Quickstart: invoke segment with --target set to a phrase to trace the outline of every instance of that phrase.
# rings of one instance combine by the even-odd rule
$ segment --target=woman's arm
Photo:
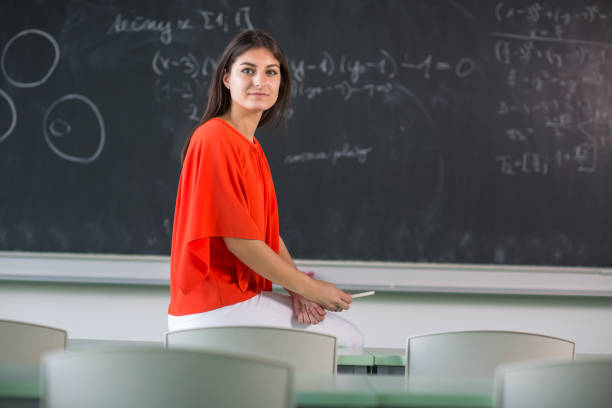
[[[254,240],[224,237],[224,241],[229,251],[252,270],[269,280],[286,288],[320,305],[327,310],[335,311],[346,310],[352,301],[350,294],[344,292],[337,288],[331,283],[310,278],[305,274],[296,269],[294,265],[290,264],[273,251],[266,243],[260,240]]]
[[[296,269],[298,269],[297,268],[285,244],[283,239],[279,235],[279,256],[284,260],[291,265]]]
[[[326,311],[319,305],[288,289],[292,299],[293,308],[297,321],[304,324],[317,324],[325,319]],[[297,268],[283,240],[279,235],[279,256],[286,262],[297,269]]]

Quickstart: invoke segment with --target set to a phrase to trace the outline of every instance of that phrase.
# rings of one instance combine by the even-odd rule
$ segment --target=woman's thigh
[[[208,312],[183,317],[177,322],[176,318],[171,325],[169,320],[169,327],[171,331],[191,328],[204,327],[243,325],[270,326],[308,330],[336,336],[340,347],[363,347],[363,335],[354,325],[334,312],[327,312],[324,320],[316,325],[302,324],[297,321],[294,315],[291,297],[280,293],[272,292],[263,292],[258,295],[245,301]]]

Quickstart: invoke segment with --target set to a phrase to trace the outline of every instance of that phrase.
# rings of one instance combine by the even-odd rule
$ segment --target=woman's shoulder
[[[218,118],[213,118],[198,126],[194,133],[191,140],[201,143],[219,143],[228,142],[228,136],[229,131],[224,124],[222,119]]]
[[[194,132],[191,139],[190,146],[192,143],[194,149],[202,152],[206,151],[219,153],[223,152],[224,155],[230,154],[232,156],[240,156],[242,148],[241,143],[233,133],[232,129],[228,127],[222,119],[218,118],[213,118],[200,125]]]

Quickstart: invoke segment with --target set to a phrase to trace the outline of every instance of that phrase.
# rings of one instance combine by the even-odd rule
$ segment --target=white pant
[[[270,292],[261,292],[261,293],[245,301],[206,312],[181,316],[168,315],[168,325],[169,331],[173,331],[205,327],[246,325],[251,326],[273,326],[287,328],[294,328],[318,332],[337,336],[338,347],[362,348],[364,344],[362,332],[351,323],[334,312],[327,312],[324,320],[316,325],[298,323],[294,315],[291,297],[280,293]]]

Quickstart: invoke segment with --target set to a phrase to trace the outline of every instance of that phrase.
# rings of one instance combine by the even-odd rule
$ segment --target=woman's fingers
[[[321,322],[324,318],[326,313],[324,309],[320,306],[317,304],[312,303],[311,310],[312,308],[313,312],[319,319]]]
[[[336,312],[340,312],[343,310],[348,310],[350,307],[350,303],[352,302],[352,298],[350,294],[343,292],[342,291],[342,295],[339,298],[333,305],[330,309],[329,307],[328,310]]]
[[[348,309],[352,299],[351,295],[339,289],[331,283],[323,281],[318,281],[319,287],[317,295],[312,298],[325,309],[332,311],[339,311]]]

